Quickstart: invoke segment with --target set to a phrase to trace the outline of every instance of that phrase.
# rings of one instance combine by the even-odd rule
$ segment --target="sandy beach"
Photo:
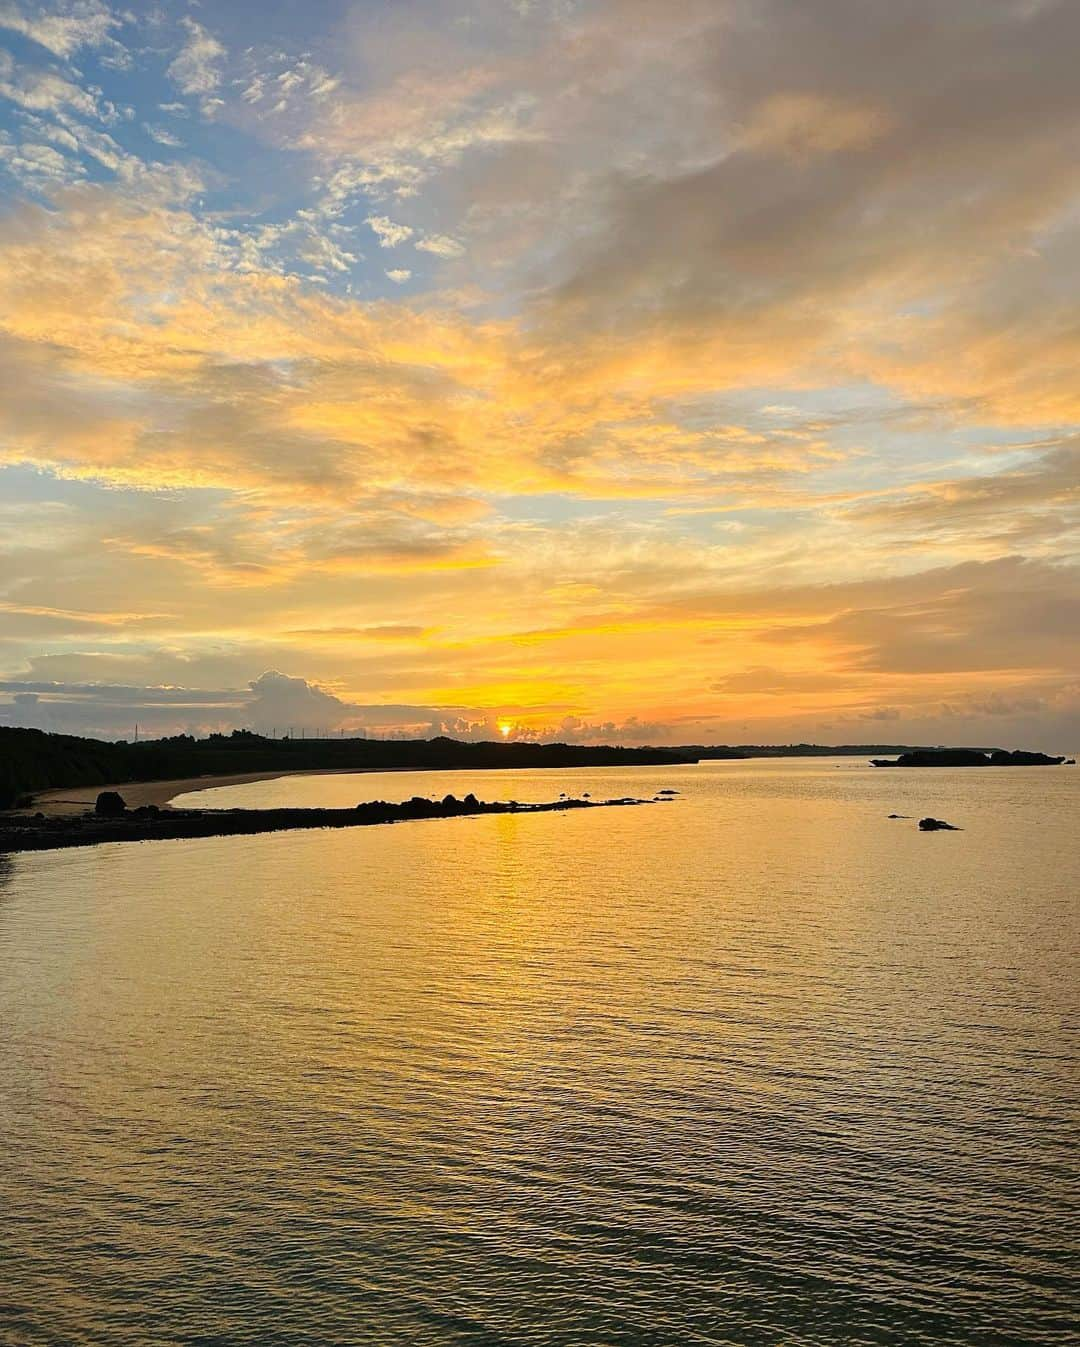
[[[372,769],[356,769],[309,769],[244,773],[229,775],[205,775],[190,778],[145,782],[132,782],[61,788],[36,794],[29,811],[53,816],[76,815],[93,808],[99,793],[109,790],[120,792],[129,809],[151,804],[167,809],[177,797],[194,791],[275,779],[293,775],[368,774]]]

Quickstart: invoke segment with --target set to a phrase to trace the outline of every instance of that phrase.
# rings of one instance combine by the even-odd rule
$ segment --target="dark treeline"
[[[806,742],[780,745],[744,744],[729,746],[681,745],[678,751],[692,756],[700,760],[709,760],[733,758],[862,756],[870,754],[902,753],[916,751],[911,745],[862,744],[820,745]]]
[[[685,745],[666,748],[641,748],[512,742],[464,742],[442,737],[425,740],[383,740],[352,738],[269,738],[244,730],[197,739],[187,735],[137,742],[111,742],[19,728],[0,727],[0,808],[12,808],[37,792],[61,788],[255,772],[332,769],[420,769],[557,768],[679,764],[721,758],[863,755],[914,752],[913,746],[880,744],[846,745]]]
[[[0,808],[12,808],[37,792],[59,788],[253,772],[331,769],[459,769],[588,767],[678,764],[697,760],[683,751],[515,742],[462,742],[443,737],[428,740],[314,739],[270,739],[244,731],[201,739],[182,736],[133,743],[100,741],[25,729],[0,727]]]

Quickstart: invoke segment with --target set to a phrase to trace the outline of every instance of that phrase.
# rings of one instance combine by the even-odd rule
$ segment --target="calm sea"
[[[416,822],[389,827],[125,845],[0,859],[0,1340],[5,1344],[520,1344],[525,1347],[585,1344],[1042,1344],[1076,1342],[1077,903],[1080,892],[1080,768],[877,771],[856,760],[791,760],[672,769],[309,777],[204,792],[206,805],[332,804],[451,791],[505,799],[682,791],[676,802],[639,809]],[[944,816],[965,831],[924,835],[891,813]]]

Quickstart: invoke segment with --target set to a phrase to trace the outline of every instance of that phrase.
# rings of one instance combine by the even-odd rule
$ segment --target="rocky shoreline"
[[[471,793],[460,800],[451,794],[438,801],[417,796],[400,803],[377,800],[342,809],[306,808],[207,810],[162,809],[152,805],[128,810],[121,799],[110,792],[100,797],[96,810],[68,816],[37,814],[10,815],[0,821],[0,853],[50,850],[118,842],[133,842],[255,834],[287,830],[368,826],[414,820],[493,814],[527,814],[658,803],[659,799],[622,798],[599,801],[583,798],[531,804],[515,802],[484,802]]]

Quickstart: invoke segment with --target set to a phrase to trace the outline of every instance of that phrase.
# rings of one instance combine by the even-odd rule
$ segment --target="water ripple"
[[[417,1344],[624,1345],[1063,1344],[1076,1341],[1076,908],[1080,871],[1072,836],[1080,776],[1059,771],[900,776],[825,763],[718,764],[650,778],[639,770],[490,779],[483,775],[362,781],[364,795],[454,790],[535,800],[569,787],[614,795],[673,785],[679,803],[651,812],[469,819],[338,833],[231,838],[22,857],[0,868],[0,1338],[5,1344]],[[335,777],[245,787],[244,803],[341,803],[359,792],[354,779]],[[966,826],[943,840],[886,820],[890,812],[942,814]]]

